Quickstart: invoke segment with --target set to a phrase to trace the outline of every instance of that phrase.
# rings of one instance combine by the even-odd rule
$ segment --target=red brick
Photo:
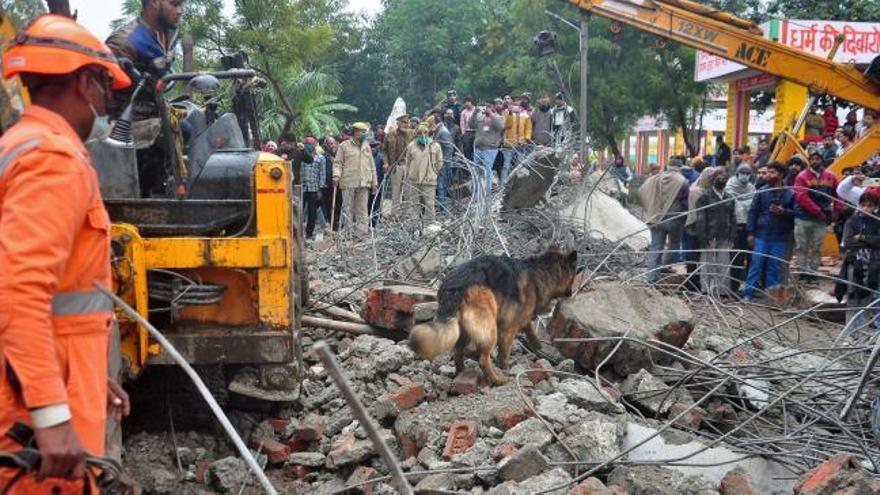
[[[272,438],[260,438],[251,441],[252,448],[257,449],[266,454],[270,464],[280,464],[286,461],[291,452],[290,447]]]
[[[368,480],[376,478],[379,476],[378,472],[373,468],[365,466],[358,466],[347,480],[347,486],[351,486],[362,483]],[[360,492],[366,495],[373,495],[375,482],[362,485],[357,488],[361,491]]]
[[[496,423],[499,428],[505,431],[515,426],[524,420],[527,419],[528,415],[525,408],[508,407],[498,411],[493,415]]]
[[[747,363],[751,361],[751,357],[745,349],[741,347],[737,347],[730,352],[729,356],[732,361],[739,363]]]
[[[322,436],[326,427],[326,421],[324,417],[314,413],[310,413],[304,418],[296,428],[295,436],[298,440],[309,442],[319,440]]]
[[[280,434],[285,431],[285,430],[291,421],[289,418],[274,418],[268,420],[274,431],[278,434]]]
[[[758,495],[758,492],[747,472],[741,468],[737,468],[728,472],[721,480],[719,490],[720,495]]]
[[[447,442],[442,455],[444,459],[449,460],[455,455],[460,454],[468,450],[475,442],[477,426],[475,420],[456,420],[450,427]]]
[[[370,289],[360,314],[367,323],[382,328],[397,330],[407,330],[414,325],[413,306],[418,303],[436,301],[436,295],[432,291],[415,287],[396,286]]]
[[[694,328],[692,325],[676,323],[677,324],[670,324],[655,334],[656,339],[679,348],[683,347],[688,340]]]
[[[308,450],[310,442],[299,438],[295,435],[289,439],[284,443],[290,448],[291,452],[303,452]]]
[[[410,409],[420,403],[425,398],[424,385],[418,382],[412,382],[412,383],[402,386],[395,391],[386,393],[387,397],[396,407],[399,413],[400,412]]]
[[[612,485],[608,485],[608,488],[613,494],[618,495],[627,495],[627,492],[625,488],[617,484],[610,484]]]
[[[702,423],[705,412],[698,407],[694,407],[674,423],[680,427],[693,429],[695,430],[699,429]],[[669,410],[669,418],[671,419],[677,416],[690,407],[680,403],[674,403]]]
[[[865,485],[864,476],[861,472],[855,455],[848,453],[842,453],[836,455],[806,474],[800,483],[794,489],[795,494],[802,495],[814,495],[830,493],[834,490],[852,486],[860,476]]]
[[[196,482],[204,484],[207,472],[213,462],[210,460],[202,459],[195,462],[196,469],[195,472],[195,478]]]
[[[298,480],[302,480],[311,472],[309,467],[298,465],[287,465],[287,471],[290,478]]]
[[[614,493],[598,479],[594,477],[590,477],[579,484],[571,488],[567,493],[567,495],[611,495]]]
[[[493,452],[493,458],[496,462],[500,462],[501,460],[514,454],[519,448],[516,444],[510,443],[502,443],[497,446]]]
[[[553,374],[554,370],[550,362],[545,359],[540,359],[535,361],[532,365],[533,370],[526,373],[529,380],[534,384],[536,384],[549,378]]]

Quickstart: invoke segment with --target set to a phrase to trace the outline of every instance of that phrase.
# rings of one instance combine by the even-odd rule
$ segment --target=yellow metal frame
[[[293,252],[294,246],[291,211],[291,177],[287,164],[275,155],[261,153],[254,169],[254,186],[256,232],[254,237],[218,238],[181,237],[161,238],[143,238],[134,226],[126,224],[113,224],[111,237],[123,246],[125,264],[117,263],[117,292],[143,316],[149,314],[148,299],[147,272],[152,269],[186,269],[204,267],[215,267],[256,270],[258,309],[261,325],[286,329],[290,328],[293,302],[291,297]],[[122,352],[129,360],[130,374],[138,374],[150,357],[160,352],[158,345],[151,343],[145,329],[119,315],[122,333]]]

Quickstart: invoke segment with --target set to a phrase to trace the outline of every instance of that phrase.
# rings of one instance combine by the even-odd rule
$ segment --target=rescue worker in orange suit
[[[16,37],[3,56],[4,78],[19,75],[29,91],[32,104],[26,108],[19,122],[0,137],[0,452],[16,452],[23,447],[4,434],[17,422],[32,427],[41,462],[38,470],[7,486],[16,472],[9,469],[0,470],[0,491],[16,494],[84,494],[85,455],[103,456],[107,414],[119,417],[128,413],[128,398],[120,386],[108,380],[108,349],[113,303],[94,288],[94,280],[110,286],[110,223],[84,141],[106,130],[106,101],[111,89],[127,88],[131,82],[105,44],[69,18],[47,14],[38,18]]]

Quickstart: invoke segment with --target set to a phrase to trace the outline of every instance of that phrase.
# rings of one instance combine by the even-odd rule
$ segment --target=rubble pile
[[[880,454],[874,434],[876,419],[872,404],[880,388],[869,370],[876,337],[870,330],[839,335],[840,326],[819,320],[814,309],[781,311],[771,306],[717,300],[707,296],[638,285],[632,280],[643,260],[631,247],[577,226],[560,212],[582,194],[604,194],[590,182],[562,172],[540,184],[549,188],[536,206],[501,211],[477,225],[466,199],[438,231],[409,220],[388,221],[366,245],[341,242],[330,251],[309,251],[312,299],[308,312],[354,324],[359,331],[307,327],[303,332],[304,371],[297,402],[270,406],[230,401],[234,423],[281,493],[397,493],[387,466],[311,347],[324,340],[336,354],[357,398],[364,404],[416,493],[529,494],[786,494],[817,495],[879,493]],[[536,322],[542,348],[516,345],[505,386],[490,386],[473,360],[458,375],[450,355],[429,362],[417,358],[404,342],[412,324],[431,319],[436,309],[436,287],[449,268],[483,253],[536,254],[553,241],[578,248],[586,273],[578,291]],[[226,439],[205,429],[175,433],[139,433],[127,439],[125,463],[149,493],[260,493],[243,463],[233,455]],[[521,203],[524,195],[507,194]]]

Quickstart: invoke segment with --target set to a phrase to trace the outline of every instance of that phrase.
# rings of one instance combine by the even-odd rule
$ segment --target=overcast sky
[[[79,12],[78,21],[102,39],[106,39],[110,32],[109,23],[119,17],[123,0],[70,0],[71,7]],[[381,8],[381,0],[349,0],[350,9],[354,11],[365,11],[369,13],[377,13]],[[230,10],[234,0],[224,0],[228,10]]]

